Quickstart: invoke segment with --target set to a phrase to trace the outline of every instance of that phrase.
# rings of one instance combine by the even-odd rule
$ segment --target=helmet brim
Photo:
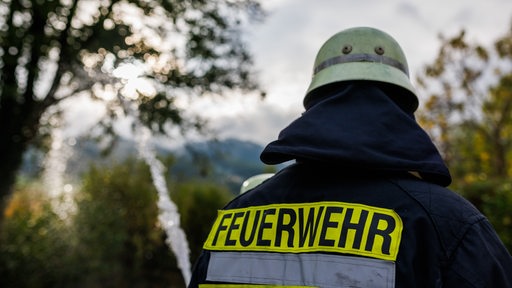
[[[366,80],[392,84],[404,89],[409,93],[403,93],[405,98],[406,97],[411,99],[403,99],[411,104],[409,105],[413,112],[418,108],[418,99],[414,88],[410,82],[408,76],[402,71],[389,65],[372,62],[353,62],[351,63],[345,63],[331,66],[321,70],[315,74],[304,98],[304,107],[314,96],[317,89],[323,86],[336,83],[355,80],[362,81]]]

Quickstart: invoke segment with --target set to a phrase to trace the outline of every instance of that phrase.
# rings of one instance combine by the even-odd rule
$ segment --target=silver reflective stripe
[[[322,254],[292,254],[249,252],[212,252],[207,273],[207,280],[213,281],[237,283],[297,286],[334,287],[383,287],[390,288],[395,286],[395,262],[369,258]]]

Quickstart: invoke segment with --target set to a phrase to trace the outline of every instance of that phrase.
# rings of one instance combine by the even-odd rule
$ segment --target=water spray
[[[141,125],[137,125],[135,131],[140,155],[150,168],[153,183],[158,193],[158,208],[160,209],[159,220],[167,235],[166,242],[176,256],[177,264],[181,271],[186,284],[189,283],[191,276],[191,267],[189,257],[190,252],[186,236],[180,225],[180,217],[176,205],[171,201],[164,176],[164,165],[156,158],[156,154],[153,147],[150,142],[151,137],[151,133],[149,129]]]
[[[68,160],[72,154],[71,148],[65,141],[62,129],[58,127],[54,127],[52,131],[52,140],[50,149],[44,161],[43,180],[44,185],[50,198],[52,211],[62,220],[69,224],[72,215],[76,212],[77,208],[74,198],[72,184],[64,184],[64,177],[66,170]]]

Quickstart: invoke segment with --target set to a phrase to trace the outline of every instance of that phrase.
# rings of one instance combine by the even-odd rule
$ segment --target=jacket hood
[[[260,155],[261,160],[267,164],[279,164],[290,160],[324,162],[345,168],[396,172],[401,171],[414,171],[419,173],[423,179],[447,187],[451,182],[451,176],[438,151],[427,134],[417,123],[412,112],[405,112],[393,100],[398,95],[389,95],[391,91],[371,82],[351,82],[335,89],[312,102],[301,116],[280,132],[278,139],[268,144]]]

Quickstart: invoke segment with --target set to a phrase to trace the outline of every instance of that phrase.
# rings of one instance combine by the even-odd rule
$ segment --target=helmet
[[[414,89],[409,79],[407,60],[399,44],[389,35],[377,29],[366,27],[357,27],[341,31],[327,40],[320,49],[315,60],[312,80],[304,99],[304,106],[312,99],[318,88],[333,83],[354,80],[368,80],[392,84],[405,89],[404,98],[396,101],[409,102],[410,110],[415,111],[418,105],[418,100]]]
[[[251,189],[257,186],[267,179],[273,176],[275,174],[271,173],[262,173],[264,174],[260,174],[250,177],[242,183],[240,190],[240,194],[242,194]]]

